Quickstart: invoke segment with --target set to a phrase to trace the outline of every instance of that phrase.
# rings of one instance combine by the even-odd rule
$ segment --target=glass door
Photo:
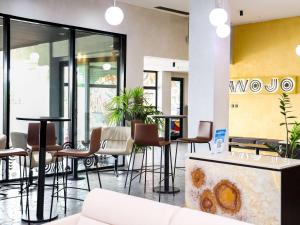
[[[174,115],[182,115],[183,113],[183,91],[184,79],[182,78],[172,78],[171,81],[171,114]],[[183,136],[183,120],[181,119],[172,119],[171,124],[171,139],[174,140]]]

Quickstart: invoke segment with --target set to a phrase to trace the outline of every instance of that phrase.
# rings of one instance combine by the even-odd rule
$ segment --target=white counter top
[[[280,158],[282,157],[266,156],[258,155],[245,153],[229,152],[224,152],[216,154],[212,154],[208,152],[203,152],[205,153],[195,153],[189,154],[189,158],[191,157],[210,161],[214,161],[222,163],[222,162],[230,164],[234,164],[241,165],[265,168],[276,170],[281,170],[292,167],[299,166],[300,166],[300,160],[292,159]]]

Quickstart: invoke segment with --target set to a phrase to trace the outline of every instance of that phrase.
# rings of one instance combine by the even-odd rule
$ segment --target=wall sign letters
[[[230,93],[233,94],[274,94],[274,93],[278,94],[283,92],[288,93],[296,93],[296,77],[292,77],[288,76],[290,77],[274,77],[269,78],[267,77],[261,78],[257,78],[235,79],[231,79],[229,85]]]

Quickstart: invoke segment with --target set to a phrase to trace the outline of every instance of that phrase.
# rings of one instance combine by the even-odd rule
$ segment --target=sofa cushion
[[[250,224],[243,222],[215,215],[203,212],[190,209],[182,208],[175,214],[171,221],[170,225],[200,225],[198,224],[207,225],[250,225]]]
[[[95,220],[84,216],[81,216],[77,224],[75,225],[108,225],[110,224],[103,223],[100,221]]]
[[[106,190],[100,189],[95,189],[89,193],[83,205],[82,214],[84,216],[105,223],[113,225],[169,225],[170,220],[174,213],[180,209],[179,207],[169,205],[155,202],[153,201],[122,194]]]
[[[46,224],[49,225],[78,225],[78,222],[81,216],[80,212],[79,214],[77,214],[63,218],[59,220],[53,221],[49,223]]]

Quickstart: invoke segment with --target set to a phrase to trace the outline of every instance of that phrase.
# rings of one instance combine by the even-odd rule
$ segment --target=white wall
[[[189,84],[189,136],[195,136],[197,131],[197,125],[199,120],[209,120],[214,122],[214,128],[228,128],[228,121],[229,101],[228,92],[229,76],[230,54],[230,38],[221,39],[216,36],[216,29],[209,23],[209,13],[215,6],[215,0],[190,0],[190,34],[189,55],[190,61]],[[227,9],[228,1],[224,0],[225,6]]]
[[[119,6],[124,10],[125,16],[124,22],[120,26],[114,27],[108,25],[104,19],[105,10],[112,5],[112,0],[0,0],[0,12],[6,14],[35,19],[54,22],[64,24],[120,33],[127,35],[127,87],[133,87],[142,85],[143,64],[144,56],[152,56],[168,58],[184,59],[188,59],[188,47],[185,41],[186,36],[188,32],[188,20],[186,18],[164,13],[154,10],[134,6],[119,2]]]

